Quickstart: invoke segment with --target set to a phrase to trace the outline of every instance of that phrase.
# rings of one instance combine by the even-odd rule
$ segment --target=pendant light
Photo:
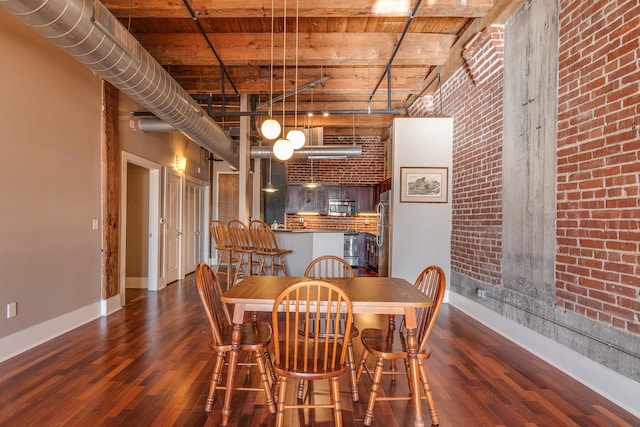
[[[294,110],[294,128],[287,133],[287,141],[288,139],[294,149],[300,149],[305,143],[305,134],[298,127],[298,74],[299,40],[299,0],[296,0],[296,30],[295,53],[295,88],[296,86],[294,102],[295,105]]]
[[[314,181],[313,172],[313,157],[310,157],[311,167],[311,177],[310,181],[303,184],[302,183],[303,187],[308,188],[316,188],[320,186],[321,186],[321,184],[317,182]]]
[[[262,188],[262,192],[263,191],[267,193],[273,193],[279,191],[278,188],[275,187],[272,182],[272,158],[271,153],[270,151],[269,160],[269,179],[266,187]]]
[[[292,145],[288,139],[286,139],[285,127],[286,97],[284,97],[282,103],[282,137],[276,141],[273,147],[273,152],[276,158],[282,161],[286,161],[292,157],[294,150]],[[284,2],[284,13],[283,44],[283,74],[282,78],[283,84],[283,94],[286,94],[286,38],[287,28],[286,13],[287,3],[286,0]]]
[[[280,124],[276,120],[272,118],[273,96],[273,74],[274,30],[274,0],[271,3],[272,8],[271,19],[271,42],[270,65],[270,72],[269,115],[269,119],[262,122],[261,129],[262,135],[267,139],[272,140],[276,138],[280,135],[281,129]]]

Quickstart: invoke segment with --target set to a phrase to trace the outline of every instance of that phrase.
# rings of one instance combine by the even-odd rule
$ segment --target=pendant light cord
[[[269,103],[269,118],[272,118],[273,96],[273,73],[274,51],[274,21],[275,23],[274,16],[274,0],[271,0],[271,27],[270,50],[270,91],[269,98],[270,96]]]
[[[283,21],[283,74],[282,78],[283,82],[283,95],[287,94],[286,93],[286,45],[287,23],[287,2],[288,1],[284,0]],[[282,135],[283,139],[286,139],[285,122],[285,115],[286,107],[285,109],[286,100],[285,96],[282,101],[282,117],[283,115],[282,124]]]
[[[297,130],[298,125],[297,121],[298,115],[298,66],[299,34],[299,0],[296,0],[296,29],[295,52],[295,88],[296,86],[294,104],[295,102],[294,111],[294,125]]]

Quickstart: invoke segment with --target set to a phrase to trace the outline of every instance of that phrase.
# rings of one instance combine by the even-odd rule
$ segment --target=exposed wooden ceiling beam
[[[299,16],[313,17],[385,16],[408,17],[412,10],[415,2],[406,0],[351,0],[327,4],[327,0],[306,0],[299,3]],[[164,18],[186,18],[190,17],[182,2],[168,2],[164,0],[149,0],[133,2],[129,0],[103,0],[103,4],[118,18],[141,18],[145,17]],[[208,2],[201,0],[190,0],[191,7],[202,17],[231,18],[243,18],[271,16],[271,2],[267,0],[217,0],[213,2]],[[461,0],[432,0],[423,3],[417,12],[417,16],[428,16],[432,17],[445,16],[475,17],[482,16],[493,6],[493,0],[467,0],[466,5],[462,5]],[[283,16],[283,0],[275,0],[275,16]],[[287,6],[287,16],[295,16],[295,2],[289,2]]]
[[[365,65],[386,65],[398,40],[398,35],[389,33],[308,33],[300,34],[299,57],[299,66]],[[202,43],[202,35],[193,33],[146,33],[138,35],[139,41],[156,60],[163,65],[211,65],[216,63],[215,57],[206,45]],[[271,42],[269,33],[226,33],[208,35],[225,66],[267,66],[270,62],[270,50]],[[442,64],[447,61],[450,47],[455,41],[456,37],[452,35],[434,34],[407,34],[394,61],[396,65],[421,63],[430,64]],[[274,66],[282,66],[283,40],[274,39]],[[294,37],[290,37],[286,51],[287,63],[293,65],[295,58]]]

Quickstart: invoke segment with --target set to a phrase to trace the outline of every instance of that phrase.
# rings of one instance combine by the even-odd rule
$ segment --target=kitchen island
[[[288,271],[290,276],[303,276],[307,265],[314,259],[320,256],[327,255],[331,255],[343,257],[344,253],[344,232],[329,230],[274,230],[278,244],[281,249],[290,249],[294,252],[286,255],[286,262]]]

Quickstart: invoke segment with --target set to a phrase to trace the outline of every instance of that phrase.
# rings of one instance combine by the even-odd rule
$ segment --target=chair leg
[[[383,359],[378,359],[375,369],[372,386],[370,393],[366,411],[365,410],[364,426],[370,426],[373,418],[373,411],[375,404],[376,398],[382,375],[384,363]]]
[[[426,398],[427,402],[432,423],[432,426],[436,426],[439,425],[439,418],[437,412],[430,385],[427,375],[426,370],[422,361],[419,361],[419,372]]]
[[[297,393],[297,399],[298,401],[302,401],[304,397],[304,394],[305,380],[298,380]]]
[[[277,378],[274,370],[270,354],[268,350],[265,350],[265,357],[267,369],[270,374],[272,384],[275,385],[276,383]]]
[[[275,422],[276,427],[284,427],[284,418],[285,402],[287,379],[284,377],[278,375],[277,383],[278,397],[276,417],[276,424]]]
[[[335,426],[340,427],[342,426],[342,408],[340,399],[340,395],[338,381],[338,377],[330,378],[330,391],[333,408],[334,422]]]
[[[216,353],[216,359],[214,369],[212,375],[208,397],[206,402],[205,411],[211,413],[213,405],[216,391],[218,385],[221,378],[221,372],[224,365],[224,353]]]
[[[351,339],[348,340],[347,347],[347,362],[349,366],[349,371],[350,379],[352,390],[352,397],[354,402],[359,401],[359,395],[357,381],[357,377],[355,363],[355,358]]]
[[[255,352],[255,359],[260,374],[262,385],[266,395],[266,402],[269,408],[271,414],[274,414],[276,412],[276,408],[268,378],[265,364],[266,354],[264,354],[259,350]]]
[[[363,371],[366,367],[367,357],[368,359],[369,352],[364,347],[362,354],[357,370],[356,375],[356,382],[360,382],[359,381],[362,375]]]
[[[286,263],[284,257],[285,256],[280,255],[280,266],[283,272],[284,277],[285,276],[289,276],[288,269],[287,271]]]
[[[391,359],[393,360],[390,360],[390,371],[394,373],[391,377],[391,384],[395,384],[396,382],[396,377],[395,373],[397,372],[397,364],[395,359]]]

